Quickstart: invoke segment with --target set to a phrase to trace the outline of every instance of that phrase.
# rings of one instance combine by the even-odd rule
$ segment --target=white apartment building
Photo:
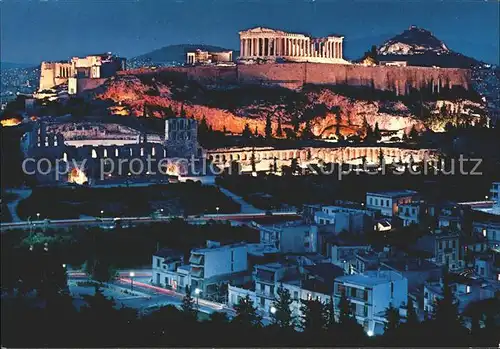
[[[207,297],[217,292],[220,285],[231,281],[238,283],[243,283],[248,272],[247,249],[247,244],[220,245],[220,243],[212,241],[207,241],[207,248],[196,249],[192,250],[189,261],[190,265],[191,288],[200,290],[203,295]]]
[[[368,227],[371,228],[374,214],[370,211],[337,206],[323,206],[320,211],[315,212],[314,217],[314,222],[318,225],[326,225],[330,226],[331,232],[337,234],[343,231],[351,233],[363,233]]]
[[[407,279],[392,271],[369,271],[364,274],[341,276],[335,280],[334,294],[336,309],[336,313],[338,316],[338,304],[342,295],[345,294],[350,303],[352,311],[357,321],[364,327],[365,331],[368,335],[378,335],[384,332],[386,320],[386,311],[391,306],[397,309],[405,308],[408,297],[408,286]]]
[[[184,258],[182,253],[171,249],[164,248],[158,251],[153,255],[152,262],[152,282],[156,285],[166,288],[176,290],[180,287],[178,274],[176,269],[182,265]],[[184,282],[182,286],[185,286]]]
[[[311,252],[310,237],[310,226],[302,224],[301,222],[288,222],[284,224],[272,225],[258,225],[260,232],[260,243],[276,247],[279,251],[285,253],[289,252],[296,253]]]
[[[493,281],[482,281],[479,279],[469,279],[462,277],[457,277],[456,280],[451,280],[450,286],[453,293],[454,301],[457,302],[459,313],[462,313],[470,303],[486,299],[494,298],[500,290],[500,283]],[[438,300],[443,299],[443,285],[441,280],[436,282],[429,282],[424,285],[424,312],[429,316],[435,311]]]
[[[273,303],[277,295],[277,289],[279,286],[281,281],[287,276],[298,275],[298,270],[296,266],[279,263],[269,263],[262,265],[256,265],[254,268],[254,272],[253,277],[255,282],[256,306],[260,311],[268,316]]]
[[[404,190],[400,191],[374,192],[366,192],[366,207],[367,209],[380,212],[383,216],[392,217],[397,214],[399,209],[399,205],[408,203],[412,202],[413,198],[418,194],[416,191],[408,190]]]
[[[407,227],[413,224],[419,224],[421,220],[421,204],[416,202],[414,203],[400,204],[398,211],[398,217],[402,220],[403,226]]]
[[[343,269],[328,263],[322,263],[314,265],[305,266],[302,273],[299,277],[286,279],[282,283],[283,288],[288,290],[292,299],[291,309],[294,316],[300,318],[302,314],[301,309],[302,301],[307,300],[317,300],[324,304],[333,299],[333,290],[335,278],[344,275]]]
[[[472,229],[474,233],[482,235],[487,241],[489,247],[494,248],[498,248],[500,245],[500,222],[486,221],[474,221],[473,224]]]

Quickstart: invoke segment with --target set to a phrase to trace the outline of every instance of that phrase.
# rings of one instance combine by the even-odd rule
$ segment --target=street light
[[[486,195],[485,198],[487,201],[489,199],[488,195]]]
[[[373,331],[369,330],[368,332],[367,330],[367,335],[370,337],[374,335]]]
[[[131,271],[130,273],[129,271],[129,275],[131,279],[131,290],[133,290],[133,279],[135,275],[135,272]]]
[[[273,305],[270,309],[271,314],[275,315],[274,314],[278,311],[277,310]]]
[[[103,219],[103,215],[104,211],[102,209],[100,212],[101,215],[101,219]]]
[[[217,205],[216,209],[217,215],[219,212],[219,207]]]
[[[201,292],[201,289],[197,288],[195,290],[195,294],[197,298],[197,306],[199,309],[199,296]]]
[[[66,268],[66,264],[62,264],[62,266],[65,270]]]
[[[37,213],[37,220],[41,219],[40,218],[40,213]]]

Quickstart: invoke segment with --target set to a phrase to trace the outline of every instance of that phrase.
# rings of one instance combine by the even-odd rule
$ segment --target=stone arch
[[[216,154],[215,157],[215,162],[219,163],[218,162],[220,161],[220,157],[219,154]]]

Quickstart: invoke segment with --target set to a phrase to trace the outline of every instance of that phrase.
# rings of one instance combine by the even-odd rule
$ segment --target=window
[[[452,245],[455,250],[456,247],[456,240],[453,240]]]
[[[485,272],[485,268],[483,267],[481,267],[480,270],[480,275],[484,276]]]
[[[274,294],[274,286],[270,286],[270,294]]]
[[[308,293],[307,296],[307,300],[311,300],[312,298],[312,297],[311,293]]]
[[[442,248],[442,243],[440,240],[439,245],[439,249],[440,251],[443,247]]]
[[[369,205],[372,205],[372,198],[370,197],[369,196],[368,201]]]
[[[366,290],[364,290],[363,295],[363,299],[366,301],[368,301],[368,291]]]
[[[234,251],[231,251],[231,261],[233,264],[234,260]]]
[[[354,288],[351,288],[351,292],[350,293],[351,297],[356,297],[356,288],[352,287]]]
[[[298,291],[294,291],[293,298],[294,300],[298,300]]]
[[[394,290],[394,284],[395,283],[391,282],[391,298],[393,298]]]
[[[261,297],[260,299],[260,303],[261,307],[265,307],[265,298]]]

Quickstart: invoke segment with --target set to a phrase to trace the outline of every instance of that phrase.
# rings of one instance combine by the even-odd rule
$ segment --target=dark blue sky
[[[0,59],[5,62],[37,63],[43,60],[66,59],[71,56],[110,51],[126,57],[132,57],[167,45],[185,43],[218,45],[239,50],[238,30],[256,26],[265,26],[292,31],[307,32],[316,37],[338,32],[346,37],[345,51],[349,58],[354,58],[368,48],[371,43],[378,44],[383,40],[401,32],[413,24],[430,30],[453,50],[493,63],[499,63],[499,4],[496,0],[284,0],[0,0],[1,30]]]

